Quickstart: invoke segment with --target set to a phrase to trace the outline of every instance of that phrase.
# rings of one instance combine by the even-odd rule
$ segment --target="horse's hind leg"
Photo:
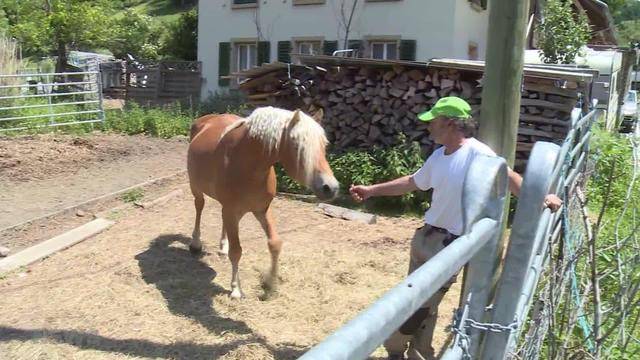
[[[222,256],[223,255],[228,255],[229,249],[229,243],[227,237],[225,228],[223,223],[221,227],[221,235],[219,243],[219,247],[218,254]]]
[[[242,255],[242,249],[239,240],[239,225],[238,227],[240,217],[235,213],[222,208],[223,226],[226,230],[229,244],[229,252],[228,256],[232,266],[231,294],[229,295],[233,298],[242,298],[243,294],[241,288],[239,273],[239,262]]]
[[[267,290],[276,290],[278,279],[278,261],[282,246],[282,241],[278,236],[276,232],[273,218],[269,207],[267,210],[263,212],[254,212],[254,215],[260,223],[268,238],[268,245],[271,256],[271,267],[269,275],[265,280],[264,285]]]
[[[198,194],[194,194],[194,203],[196,211],[196,217],[193,231],[192,236],[192,240],[189,246],[189,250],[194,254],[199,254],[202,250],[202,245],[200,237],[201,236],[200,229],[200,224],[203,207],[205,202],[204,197],[202,193]]]

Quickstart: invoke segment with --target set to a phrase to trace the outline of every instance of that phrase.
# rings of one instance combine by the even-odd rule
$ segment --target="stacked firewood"
[[[241,86],[248,94],[250,101],[257,105],[273,105],[291,109],[300,108],[311,113],[321,107],[324,111],[323,126],[335,149],[339,151],[352,148],[366,149],[376,146],[390,146],[402,140],[398,135],[403,134],[405,139],[419,142],[426,154],[434,149],[434,143],[429,139],[425,124],[416,120],[418,114],[431,108],[439,98],[446,96],[459,96],[471,104],[474,116],[479,115],[481,96],[481,74],[477,72],[432,68],[408,68],[397,65],[384,67],[333,67],[326,70],[310,69],[299,69],[290,76],[286,71],[277,71],[249,81]],[[577,100],[577,90],[557,87],[555,81],[528,77],[525,81],[522,96],[516,158],[516,169],[522,170],[534,143],[539,140],[561,142],[566,136],[570,123],[570,113]]]

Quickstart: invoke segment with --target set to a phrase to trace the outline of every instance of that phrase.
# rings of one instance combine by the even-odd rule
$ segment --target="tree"
[[[88,49],[106,46],[111,35],[113,7],[111,2],[107,0],[47,0],[43,1],[31,0],[22,0],[4,6],[4,11],[8,11],[10,35],[18,39],[27,53],[51,52],[57,55],[56,71],[63,71],[67,60],[67,52],[71,49]]]
[[[538,42],[538,46],[542,51],[541,58],[546,63],[559,63],[566,64],[573,63],[581,48],[586,44],[590,37],[590,31],[588,21],[584,13],[575,14],[572,9],[570,1],[560,0],[548,0],[543,11],[543,17],[539,27],[537,28]]]
[[[332,3],[338,24],[337,30],[338,34],[338,39],[343,41],[342,45],[342,49],[349,49],[349,37],[353,29],[353,23],[359,2],[358,0],[334,0]]]
[[[178,20],[170,25],[169,30],[162,46],[162,54],[169,57],[191,61],[197,60],[197,35],[198,31],[197,27],[198,23],[198,14],[196,9],[193,9],[188,12],[182,14]]]
[[[113,32],[113,38],[109,41],[108,48],[116,58],[125,58],[127,53],[139,59],[152,60],[157,59],[159,47],[156,39],[160,38],[161,30],[153,25],[152,18],[132,10],[126,10],[123,16],[119,17],[114,21]]]

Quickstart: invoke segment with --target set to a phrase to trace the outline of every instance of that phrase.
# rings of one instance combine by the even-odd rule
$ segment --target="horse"
[[[329,200],[335,198],[339,191],[339,185],[325,157],[328,142],[319,121],[322,116],[322,109],[312,117],[299,110],[290,111],[273,107],[262,107],[254,110],[248,117],[244,118],[231,114],[206,115],[195,120],[191,128],[187,159],[187,170],[196,212],[195,222],[189,249],[194,254],[201,254],[200,223],[206,195],[218,201],[222,207],[222,229],[218,254],[227,255],[232,265],[231,298],[243,298],[238,268],[242,252],[239,237],[239,220],[250,211],[261,225],[267,237],[271,260],[270,272],[263,283],[266,290],[275,290],[278,270],[278,260],[282,244],[276,232],[270,205],[276,194],[276,179],[274,165],[279,162],[290,177],[312,190],[320,200]]]

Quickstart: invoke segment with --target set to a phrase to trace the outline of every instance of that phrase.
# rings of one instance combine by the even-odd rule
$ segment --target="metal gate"
[[[305,360],[364,359],[373,351],[453,275],[468,261],[467,279],[462,297],[467,300],[457,312],[451,328],[455,335],[453,342],[441,358],[448,360],[473,359],[495,360],[515,358],[536,359],[542,343],[525,337],[523,356],[519,357],[516,348],[519,336],[524,326],[540,275],[549,263],[550,247],[560,236],[567,209],[553,214],[541,206],[545,197],[550,191],[562,196],[570,193],[575,186],[577,177],[585,169],[592,123],[603,117],[603,112],[595,109],[583,117],[577,108],[572,114],[572,127],[562,147],[546,142],[537,142],[530,156],[516,211],[504,266],[494,299],[491,298],[492,278],[497,266],[497,243],[500,232],[506,189],[506,164],[497,158],[480,158],[474,161],[469,169],[464,183],[463,202],[464,234],[419,268],[359,315],[301,357]],[[549,327],[539,326],[537,338],[544,338]]]
[[[57,126],[103,122],[105,118],[102,103],[101,79],[98,71],[81,72],[15,74],[0,75],[0,132],[7,131],[13,131]]]

